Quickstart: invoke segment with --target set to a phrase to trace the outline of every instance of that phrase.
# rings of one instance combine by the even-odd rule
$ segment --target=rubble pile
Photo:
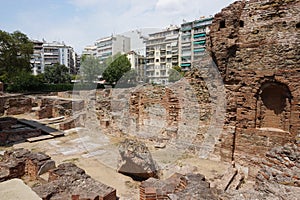
[[[210,184],[206,181],[204,176],[200,174],[191,174],[183,175],[175,172],[172,176],[165,180],[160,180],[153,178],[151,178],[141,183],[140,188],[140,200],[164,199],[166,200],[171,199],[171,200],[188,199],[218,199],[210,187]]]
[[[116,190],[108,186],[96,181],[86,174],[85,171],[78,167],[72,163],[65,163],[60,165],[56,168],[49,171],[48,183],[44,184],[40,186],[33,187],[33,189],[41,198],[46,200],[57,199],[66,199],[79,200],[83,199],[88,200],[102,199],[107,200],[116,200]]]

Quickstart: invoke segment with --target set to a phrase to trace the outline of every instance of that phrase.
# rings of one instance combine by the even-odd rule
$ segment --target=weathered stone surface
[[[286,144],[286,145],[274,148],[266,154],[266,159],[261,161],[261,168],[256,178],[256,183],[257,190],[266,191],[271,191],[275,195],[280,196],[285,194],[289,199],[293,199],[292,196],[287,195],[285,189],[284,191],[284,186],[292,186],[290,189],[294,191],[298,191],[298,195],[300,191],[300,147],[294,144]]]
[[[6,111],[6,114],[9,115],[16,115],[20,114],[29,113],[31,111],[32,107],[32,102],[31,98],[27,97],[21,97],[19,98],[11,98],[7,100],[4,106]]]
[[[59,129],[62,130],[66,130],[77,127],[81,127],[84,126],[86,117],[86,116],[85,112],[84,114],[80,114],[76,116],[71,117],[63,122],[59,124]]]
[[[41,175],[47,172],[51,169],[55,168],[55,161],[51,160],[47,160],[44,164],[41,165],[37,175]]]
[[[287,0],[279,1],[275,0],[265,1],[249,0],[251,1],[238,1],[223,9],[220,13],[216,14],[210,30],[207,47],[219,70],[224,82],[228,99],[225,124],[224,130],[220,138],[221,142],[216,147],[214,153],[220,156],[222,160],[229,161],[233,159],[239,165],[250,167],[246,176],[254,179],[258,170],[256,157],[263,158],[266,152],[274,147],[295,142],[295,136],[300,132],[300,105],[300,78],[299,39],[298,35],[300,14],[298,9],[300,2]]]
[[[17,119],[9,117],[4,117],[6,118],[0,118],[0,145],[4,145],[3,146],[12,144],[18,142],[22,142],[29,138],[34,137],[40,136],[41,134],[41,130],[39,129],[29,127],[22,124],[19,124]]]
[[[12,126],[17,124],[17,120],[16,118],[8,117],[2,117],[4,118],[0,118],[0,128],[1,132],[3,130],[7,130],[11,129]]]
[[[112,200],[116,200],[116,190],[108,186],[96,181],[86,174],[85,171],[78,167],[72,163],[66,163],[58,165],[58,167],[49,171],[49,182],[40,186],[34,187],[33,190],[43,199],[66,199],[79,200],[83,199],[88,200],[103,199]]]
[[[142,182],[140,186],[140,200],[147,200],[170,199],[175,200],[202,199],[217,199],[217,197],[212,191],[208,182],[206,181],[204,176],[200,174],[191,174],[183,175],[177,173],[165,180],[160,180],[153,178],[147,180]]]
[[[1,177],[1,181],[7,180],[13,178],[20,178],[25,175],[25,174],[29,176],[30,179],[36,179],[42,172],[46,172],[45,168],[46,169],[51,169],[55,167],[55,162],[47,155],[43,153],[33,153],[28,150],[24,149],[16,149],[12,151],[5,151],[3,157],[0,162],[0,167],[1,171],[3,171],[7,173],[7,175]],[[51,165],[48,164],[51,163]]]
[[[134,178],[135,179],[146,179],[150,177],[158,177],[159,170],[157,165],[154,160],[153,160],[150,152],[145,144],[139,141],[130,139],[126,139],[125,141],[120,144],[119,148],[120,158],[118,164],[118,172],[128,175]]]
[[[36,115],[38,119],[39,119],[64,116],[70,117],[74,112],[81,111],[84,107],[84,101],[82,100],[63,99],[59,98],[39,97],[37,101],[39,102],[38,105],[40,108],[36,111]]]
[[[36,111],[35,114],[38,119],[50,118],[54,115],[52,113],[53,105],[47,105],[43,107]]]

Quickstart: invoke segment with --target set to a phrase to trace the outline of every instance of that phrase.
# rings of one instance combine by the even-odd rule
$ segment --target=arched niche
[[[256,114],[257,112],[256,121],[256,128],[270,128],[279,129],[285,131],[289,131],[290,126],[291,106],[292,95],[287,85],[277,82],[267,82],[262,84],[262,85],[257,96],[257,103]]]

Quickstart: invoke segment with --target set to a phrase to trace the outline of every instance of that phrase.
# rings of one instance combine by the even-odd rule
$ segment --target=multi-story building
[[[136,81],[140,82],[144,82],[145,80],[145,70],[146,58],[143,56],[138,54],[134,51],[131,51],[127,53],[127,57],[131,64],[131,69],[133,69],[135,70],[137,74]]]
[[[192,67],[193,63],[194,63],[200,60],[205,51],[206,37],[208,33],[209,35],[209,26],[212,22],[213,18],[211,17],[207,17],[209,18],[200,18],[200,19],[189,22],[184,22],[186,23],[181,24],[180,33],[180,65],[183,70],[188,70]]]
[[[35,74],[44,73],[45,67],[52,66],[55,64],[59,64],[64,65],[69,69],[69,72],[75,74],[78,67],[77,65],[76,58],[77,56],[72,47],[68,46],[63,43],[57,42],[48,43],[44,41],[43,42],[37,41],[33,41],[34,45],[34,53],[31,60],[31,64],[33,65],[33,74]]]
[[[126,37],[122,35],[111,35],[113,36],[105,37],[100,39],[95,42],[96,50],[96,57],[99,58],[100,62],[102,62],[109,57],[119,53],[123,54],[130,51],[130,38]]]
[[[93,45],[89,45],[85,47],[82,53],[82,55],[87,55],[96,57],[97,55],[97,46]]]
[[[34,75],[36,75],[42,73],[43,73],[44,69],[43,49],[43,43],[42,41],[34,40],[32,42],[34,47],[33,48],[33,53],[30,60],[32,67],[32,71]]]
[[[148,39],[146,42],[146,58],[147,56],[146,72],[147,82],[152,83],[164,84],[168,83],[169,70],[174,66],[179,66],[179,59],[178,61],[179,54],[178,43],[179,35],[179,27],[170,25],[171,26],[162,31],[150,34]]]

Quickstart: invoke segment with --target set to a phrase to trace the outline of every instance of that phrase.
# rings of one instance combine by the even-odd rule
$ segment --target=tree
[[[119,79],[127,72],[131,69],[131,65],[126,55],[119,55],[115,57],[114,57],[112,61],[105,70],[103,74],[103,78],[110,84],[113,86],[115,86]],[[109,62],[108,60],[107,62]]]
[[[30,59],[33,52],[33,43],[29,40],[27,36],[19,31],[16,31],[11,34],[0,30],[0,76],[6,75],[9,79],[16,75],[16,74],[26,72],[31,72],[31,70]]]
[[[131,69],[123,75],[118,81],[116,87],[120,87],[118,88],[125,87],[133,87],[137,85],[138,84],[137,81],[137,77],[138,75],[136,70],[135,69]]]
[[[35,91],[41,91],[43,88],[43,81],[41,78],[41,76],[35,76],[33,75],[29,72],[22,71],[18,73],[13,77],[11,78],[10,83],[7,88],[7,91],[12,92],[16,92]]]
[[[44,76],[45,80],[49,83],[55,83],[53,84],[62,83],[68,83],[71,81],[71,77],[68,71],[68,69],[65,65],[55,64],[53,66],[49,66],[45,67]]]
[[[83,56],[81,60],[81,63],[80,70],[82,74],[82,77],[84,77],[84,79],[90,82],[92,82],[97,79],[95,78],[98,76],[103,74],[105,67],[99,63],[98,59],[92,56]]]
[[[171,82],[175,82],[179,80],[184,76],[184,72],[180,69],[182,68],[178,66],[174,66],[173,68],[169,70],[169,74],[168,81]]]

